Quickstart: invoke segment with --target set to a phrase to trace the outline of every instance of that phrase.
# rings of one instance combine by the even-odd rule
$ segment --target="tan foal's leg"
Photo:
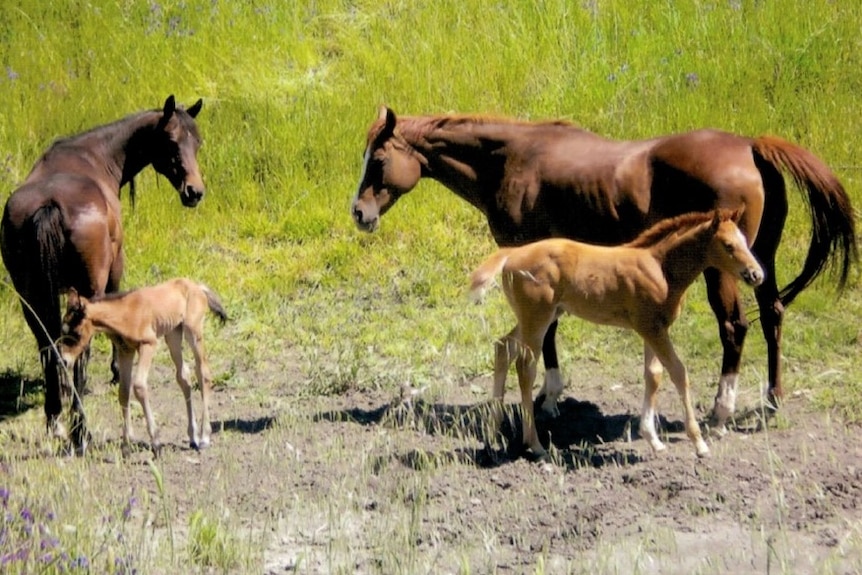
[[[129,404],[130,395],[132,384],[132,379],[134,352],[126,349],[120,350],[118,348],[117,360],[119,380],[118,397],[123,421],[122,444],[122,454],[127,457],[130,453],[130,444],[132,436],[131,422]],[[114,345],[115,349],[119,346]]]
[[[517,338],[518,330],[517,326],[495,343],[495,354],[494,377],[491,406],[492,413],[491,436],[488,442],[490,445],[499,433],[502,425],[505,387],[509,367],[517,355],[519,346]]]
[[[661,362],[651,347],[644,341],[644,376],[645,386],[642,412],[639,429],[642,437],[648,441],[651,448],[656,452],[666,451],[666,446],[660,440],[655,428],[657,392],[660,384],[663,370]]]
[[[187,431],[189,439],[189,443],[192,448],[197,448],[198,436],[198,430],[193,406],[192,395],[192,387],[189,380],[190,372],[188,368],[183,362],[182,351],[183,332],[181,327],[165,334],[165,340],[170,352],[171,358],[175,366],[175,376],[184,398],[187,415]]]
[[[161,446],[158,438],[158,434],[151,407],[148,398],[148,391],[147,380],[152,361],[156,348],[156,344],[142,343],[139,348],[138,353],[138,364],[133,380],[132,391],[142,407],[146,421],[152,449],[154,454],[158,455]]]
[[[702,436],[691,401],[690,392],[690,385],[686,369],[679,357],[678,357],[666,331],[664,331],[651,344],[653,349],[668,371],[671,379],[676,387],[684,406],[685,416],[685,428],[688,436],[694,445],[698,456],[702,457],[708,455],[709,449]]]
[[[196,448],[204,448],[210,445],[211,439],[211,425],[209,407],[212,383],[210,370],[206,359],[202,329],[202,322],[194,328],[185,327],[185,336],[191,348],[195,361],[197,379],[201,388],[202,404],[202,417],[199,440]]]
[[[516,365],[521,395],[523,440],[524,444],[530,448],[539,459],[547,458],[547,453],[539,441],[534,415],[532,389],[536,376],[537,368],[538,352],[541,348],[542,338],[533,337],[522,345],[516,360]]]

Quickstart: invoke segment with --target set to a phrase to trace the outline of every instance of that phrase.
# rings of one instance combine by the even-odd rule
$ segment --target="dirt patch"
[[[359,393],[327,398],[303,397],[285,385],[218,390],[215,397],[216,432],[212,448],[199,454],[186,446],[183,408],[166,368],[155,376],[154,404],[166,446],[158,463],[165,478],[177,537],[182,537],[189,515],[200,508],[231,517],[231,525],[255,534],[263,555],[256,573],[492,572],[679,573],[853,573],[862,570],[862,452],[853,429],[811,408],[803,396],[788,399],[777,419],[765,428],[745,425],[710,443],[712,456],[700,460],[674,417],[660,421],[669,449],[657,457],[637,435],[638,387],[578,390],[577,397],[565,396],[557,420],[539,419],[539,429],[553,456],[549,466],[533,462],[519,452],[520,423],[514,410],[502,429],[502,445],[491,450],[482,441],[486,409],[471,388],[491,388],[486,377],[433,398],[421,393]],[[104,388],[88,396],[96,439],[87,473],[115,475],[119,420],[111,389]],[[151,456],[144,445],[123,464],[129,485],[159,500],[147,461]],[[662,392],[668,415],[680,410],[671,392]],[[152,528],[165,530],[158,513],[153,513]],[[138,420],[138,437],[145,430]]]

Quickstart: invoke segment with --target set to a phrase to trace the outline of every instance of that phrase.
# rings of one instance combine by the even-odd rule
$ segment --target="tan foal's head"
[[[86,348],[95,333],[95,328],[92,321],[87,317],[86,310],[88,300],[84,297],[79,295],[75,289],[71,288],[67,294],[67,308],[62,320],[61,335],[58,344],[61,356],[67,365],[72,365],[75,361]]]
[[[737,224],[742,213],[742,209],[733,211],[725,210],[715,210],[710,229],[714,230],[707,257],[710,266],[741,279],[749,285],[755,287],[760,285],[765,279],[764,271],[749,247],[747,239],[742,233]]]

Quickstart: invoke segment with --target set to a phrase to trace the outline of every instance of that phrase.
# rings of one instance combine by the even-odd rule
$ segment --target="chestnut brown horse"
[[[636,141],[612,141],[565,122],[532,123],[513,120],[452,115],[397,117],[391,109],[383,107],[368,131],[361,179],[350,210],[358,228],[369,232],[378,229],[380,218],[423,177],[435,179],[485,214],[491,233],[499,246],[516,246],[545,238],[562,237],[606,245],[625,243],[658,220],[692,211],[744,207],[739,225],[766,271],[766,279],[755,292],[768,351],[768,398],[775,406],[782,395],[781,368],[781,331],[785,307],[831,264],[836,264],[839,286],[843,286],[857,257],[854,213],[842,184],[822,161],[802,147],[771,136],[752,138],[709,129]],[[742,348],[749,327],[733,277],[711,268],[704,271],[710,305],[716,316],[724,354],[713,414],[719,427],[733,414]],[[783,172],[787,173],[802,192],[810,213],[812,234],[807,256],[798,276],[779,290],[775,273],[775,258],[789,208]],[[547,376],[540,395],[545,395],[544,410],[556,414],[556,398],[563,391],[554,341],[556,322],[549,329],[542,347]]]
[[[667,449],[656,433],[655,425],[657,393],[663,366],[668,370],[681,398],[685,412],[685,429],[699,456],[707,456],[709,449],[702,437],[692,406],[688,375],[671,342],[668,330],[679,314],[685,291],[707,267],[712,267],[733,278],[757,287],[763,280],[763,270],[749,249],[747,241],[735,223],[740,212],[716,209],[711,213],[695,213],[664,220],[644,232],[632,242],[616,247],[598,246],[559,238],[547,239],[515,248],[501,248],[477,268],[471,276],[471,292],[479,296],[502,272],[502,288],[517,319],[517,326],[497,343],[494,374],[495,430],[499,430],[502,402],[508,366],[515,359],[522,399],[523,440],[537,457],[547,455],[537,436],[533,415],[532,388],[536,373],[537,356],[548,328],[565,312],[598,324],[627,328],[636,331],[644,340],[644,367],[645,387],[640,432],[656,453]]]
[[[176,105],[174,97],[170,95],[162,108],[141,112],[54,143],[35,164],[24,183],[8,198],[0,225],[0,253],[21,301],[26,320],[38,343],[45,381],[45,410],[49,432],[63,438],[67,432],[58,419],[62,408],[61,387],[68,389],[65,367],[58,356],[55,342],[61,334],[60,292],[72,287],[87,298],[119,290],[124,264],[120,188],[130,182],[130,198],[134,201],[134,176],[150,164],[176,187],[184,206],[195,207],[204,196],[204,187],[196,157],[201,141],[194,119],[202,107],[201,99],[186,110]],[[73,445],[80,453],[85,449],[88,437],[81,398],[85,385],[89,347],[74,364],[71,408]],[[116,379],[117,371],[115,350],[112,368]]]

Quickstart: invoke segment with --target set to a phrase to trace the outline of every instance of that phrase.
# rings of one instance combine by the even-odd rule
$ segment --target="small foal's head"
[[[153,159],[152,164],[156,171],[165,176],[179,193],[182,204],[187,207],[195,207],[205,195],[205,189],[197,160],[197,154],[202,142],[194,119],[201,109],[203,103],[200,99],[188,109],[176,106],[174,96],[170,95],[166,100],[162,111],[162,115],[155,128],[155,134],[152,146]]]
[[[62,319],[61,336],[58,342],[60,354],[67,366],[72,365],[86,348],[95,333],[95,329],[92,322],[86,315],[87,299],[79,295],[75,289],[71,288],[67,294],[67,306],[66,311]]]
[[[413,189],[421,177],[421,163],[412,148],[399,133],[396,127],[397,120],[394,112],[386,107],[381,107],[379,116],[369,130],[363,162],[363,169],[357,192],[351,204],[352,216],[358,228],[368,232],[376,231],[380,217],[388,211],[400,196]]]
[[[708,260],[711,266],[740,278],[749,285],[755,287],[761,284],[765,278],[763,269],[749,248],[747,240],[737,225],[743,210],[715,210],[710,229],[714,230],[709,251]]]

